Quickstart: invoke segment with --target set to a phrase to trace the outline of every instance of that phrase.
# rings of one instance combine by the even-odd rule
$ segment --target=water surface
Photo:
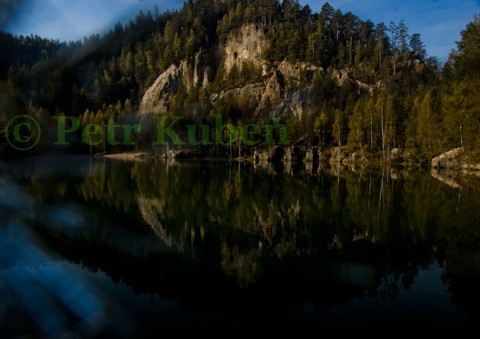
[[[251,163],[211,161],[171,163],[160,160],[129,162],[91,157],[69,156],[0,160],[0,328],[2,336],[13,337],[24,335],[51,337],[73,334],[85,336],[144,337],[161,335],[166,328],[213,327],[263,327],[272,330],[312,328],[324,333],[364,330],[389,334],[404,330],[410,333],[478,333],[480,320],[480,180],[474,177],[463,177],[459,185],[448,185],[424,171],[405,172],[388,169],[342,171],[338,169],[306,166],[255,166]]]

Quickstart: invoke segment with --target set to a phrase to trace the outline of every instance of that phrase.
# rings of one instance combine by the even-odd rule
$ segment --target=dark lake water
[[[0,337],[159,337],[167,329],[211,327],[267,328],[271,331],[289,329],[314,329],[318,335],[346,331],[395,334],[401,331],[408,333],[474,334],[480,332],[480,179],[473,176],[442,182],[428,172],[418,171],[404,172],[388,168],[371,170],[344,171],[334,168],[295,166],[255,166],[249,163],[212,161],[171,163],[160,160],[131,162],[78,156],[0,160]]]

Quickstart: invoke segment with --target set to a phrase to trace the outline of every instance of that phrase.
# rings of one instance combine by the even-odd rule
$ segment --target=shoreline
[[[144,152],[126,152],[122,153],[118,153],[102,154],[97,154],[94,156],[101,157],[112,159],[128,161],[142,161],[150,157]]]

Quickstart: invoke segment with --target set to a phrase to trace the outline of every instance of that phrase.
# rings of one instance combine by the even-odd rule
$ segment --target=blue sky
[[[16,35],[26,35],[35,34],[42,37],[64,41],[78,40],[91,34],[103,33],[113,27],[119,21],[124,22],[133,17],[141,10],[153,10],[156,3],[160,11],[176,8],[182,5],[185,1],[170,0],[22,0],[0,0],[0,28]],[[328,2],[336,9],[340,9],[343,13],[350,11],[364,20],[370,19],[375,24],[382,22],[388,25],[390,21],[398,22],[403,19],[409,28],[409,34],[420,33],[429,55],[438,57],[442,61],[446,60],[451,50],[456,47],[455,41],[459,40],[461,31],[472,20],[475,13],[480,14],[480,0],[332,0]],[[299,0],[304,5],[308,3],[314,12],[318,12],[325,1]]]

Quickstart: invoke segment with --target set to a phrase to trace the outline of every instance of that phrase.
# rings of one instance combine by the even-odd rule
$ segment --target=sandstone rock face
[[[265,92],[265,89],[263,83],[253,83],[244,85],[244,86],[228,90],[220,91],[222,92],[212,94],[210,97],[210,101],[213,105],[220,99],[230,98],[235,97],[244,97],[256,102],[260,101]]]
[[[319,161],[319,156],[318,147],[314,146],[313,147],[301,146],[286,147],[276,146],[260,148],[254,150],[254,161],[257,162],[284,162],[282,163],[299,162],[310,163]]]
[[[344,159],[348,159],[347,148],[346,146],[340,146],[338,147],[334,147],[332,150],[330,159],[330,163],[334,163],[338,164],[343,163]]]
[[[188,92],[193,88],[199,86],[206,88],[209,84],[212,71],[210,66],[205,65],[204,56],[198,52],[192,60],[182,60],[179,65],[172,64],[163,72],[159,75],[155,81],[146,91],[142,99],[137,113],[141,116],[152,114],[158,115],[166,113],[173,98],[182,86]]]
[[[310,148],[306,148],[305,153],[304,162],[309,163],[319,161],[319,157],[318,148],[316,147],[312,147]]]
[[[283,89],[283,85],[280,81],[278,75],[277,77],[277,72],[274,72],[272,76],[270,77],[266,83],[261,99],[260,104],[265,105],[266,101],[275,102],[279,100]]]
[[[151,87],[146,92],[143,97],[138,110],[140,116],[148,114],[164,114],[167,110],[172,98],[179,89],[182,84],[183,86],[183,81],[188,70],[188,63],[184,60],[177,66],[173,64],[159,76]]]
[[[207,63],[207,58],[205,54],[199,53],[189,60],[183,60],[177,65],[172,65],[166,69],[146,91],[141,101],[137,112],[140,117],[150,114],[161,115],[168,111],[172,99],[181,88],[188,92],[196,87],[207,88],[212,80],[217,67],[224,67],[225,77],[235,65],[240,71],[246,62],[261,70],[262,78],[254,82],[246,83],[236,88],[226,88],[210,94],[209,100],[211,104],[215,104],[219,99],[227,99],[241,96],[248,99],[257,109],[257,113],[268,108],[272,116],[287,116],[291,115],[300,116],[312,105],[312,96],[311,81],[316,74],[324,73],[321,68],[305,62],[292,63],[286,60],[272,63],[262,58],[269,45],[269,39],[262,29],[252,24],[247,24],[228,35],[225,44],[216,47],[218,60],[216,66]]]
[[[322,69],[318,67],[305,62],[298,62],[294,63],[284,60],[281,62],[276,64],[275,67],[282,75],[286,81],[286,85],[290,87],[294,87],[300,85],[302,81],[302,73],[307,77],[312,77],[315,71],[322,71]]]
[[[262,59],[264,51],[269,47],[269,41],[264,33],[262,29],[253,24],[243,25],[242,28],[229,34],[226,42],[222,49],[224,54],[224,63],[227,73],[231,70],[234,65],[240,66],[244,62],[248,61],[253,63],[256,67],[261,67],[267,62]]]
[[[462,164],[461,157],[464,153],[464,149],[462,148],[455,148],[453,149],[436,157],[431,160],[431,167],[436,168],[459,168]]]
[[[390,153],[391,160],[392,159],[398,159],[402,157],[402,150],[399,148],[393,148]]]
[[[463,187],[465,183],[465,177],[471,176],[480,177],[480,164],[470,163],[465,157],[463,148],[455,148],[432,159],[431,164],[431,175],[436,179],[448,185],[453,188],[458,189]]]

